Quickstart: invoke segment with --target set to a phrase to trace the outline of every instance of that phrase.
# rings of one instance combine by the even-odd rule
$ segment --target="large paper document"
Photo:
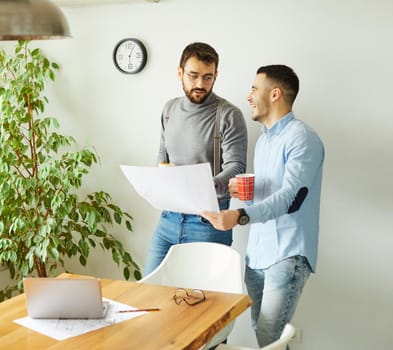
[[[107,310],[103,319],[33,319],[29,317],[26,317],[19,319],[13,321],[20,325],[31,329],[35,331],[57,340],[62,340],[73,337],[105,327],[128,320],[148,313],[144,311],[119,313],[122,310],[136,309],[137,308],[105,298],[102,298],[107,305]]]
[[[203,211],[213,211],[218,212],[219,208],[210,166],[208,163],[183,166],[153,167],[142,167],[121,165],[121,169],[134,188],[136,192],[157,209],[172,211],[190,214],[199,214]]]

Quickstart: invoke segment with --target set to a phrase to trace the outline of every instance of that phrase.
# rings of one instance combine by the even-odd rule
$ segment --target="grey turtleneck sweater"
[[[188,165],[209,162],[212,170],[214,166],[214,134],[215,116],[219,99],[224,101],[221,112],[220,124],[221,146],[221,172],[214,179],[217,194],[219,198],[228,197],[228,185],[229,179],[240,173],[244,173],[246,169],[247,151],[247,131],[245,122],[241,110],[212,92],[202,104],[196,104],[192,102],[185,96],[167,102],[164,107],[161,119],[162,126],[158,162],[170,162],[176,165]],[[168,120],[164,122],[166,115]]]

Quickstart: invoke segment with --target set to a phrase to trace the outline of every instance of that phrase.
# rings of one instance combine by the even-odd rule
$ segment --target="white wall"
[[[62,70],[48,92],[50,104],[46,111],[60,119],[63,134],[73,134],[81,145],[94,145],[101,158],[101,165],[96,167],[86,181],[86,191],[102,189],[111,193],[115,201],[132,214],[135,220],[133,233],[120,232],[119,236],[142,267],[144,262],[150,238],[159,214],[136,194],[120,172],[119,164],[154,165],[159,142],[159,121],[161,109],[166,99],[183,93],[175,72],[183,46],[193,41],[205,41],[213,45],[220,54],[221,59],[215,91],[240,107],[247,119],[250,138],[250,161],[254,144],[261,126],[252,122],[246,98],[258,67],[265,64],[282,63],[292,66],[301,78],[301,90],[294,109],[297,116],[310,124],[319,132],[326,146],[326,155],[321,212],[321,227],[318,271],[309,281],[293,321],[303,332],[303,343],[292,346],[294,350],[393,349],[393,304],[391,300],[393,289],[393,229],[393,192],[391,182],[393,174],[393,150],[391,136],[393,129],[392,94],[393,30],[393,3],[388,0],[373,1],[369,0],[297,0],[268,1],[260,0],[235,1],[231,0],[163,0],[159,3],[135,0],[129,4],[103,5],[84,7],[63,7],[73,38],[64,40],[35,42],[54,60],[61,64]],[[134,76],[121,75],[112,64],[112,52],[117,41],[128,36],[141,38],[146,44],[149,52],[149,61],[144,71]],[[74,264],[77,272],[112,278],[122,277],[109,256],[99,252],[85,270]],[[247,313],[238,321],[230,342],[256,346]],[[247,229],[235,229],[235,246],[243,255],[247,238]]]

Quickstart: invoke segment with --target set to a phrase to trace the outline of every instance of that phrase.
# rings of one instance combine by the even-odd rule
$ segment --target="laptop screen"
[[[29,318],[36,318],[104,318],[104,306],[102,301],[101,286],[101,280],[93,278],[72,279],[47,278],[24,278],[23,282]]]

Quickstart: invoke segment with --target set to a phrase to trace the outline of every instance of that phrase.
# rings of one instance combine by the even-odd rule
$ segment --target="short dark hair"
[[[205,43],[199,42],[194,42],[185,47],[181,56],[179,65],[183,70],[187,60],[192,57],[196,57],[199,60],[205,63],[211,65],[209,64],[215,63],[215,68],[217,71],[219,60],[219,56],[215,49],[209,45]]]
[[[278,84],[282,91],[285,99],[288,103],[292,105],[295,100],[299,90],[299,81],[298,77],[291,67],[284,65],[268,65],[260,67],[257,71],[257,75],[263,73],[269,79],[274,83]]]

